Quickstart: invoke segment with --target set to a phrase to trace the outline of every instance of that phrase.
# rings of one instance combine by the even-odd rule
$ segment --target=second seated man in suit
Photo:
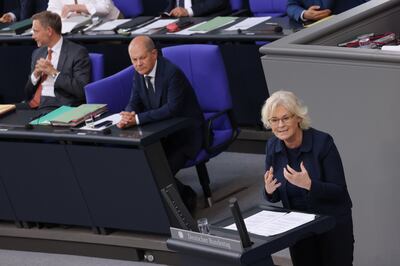
[[[195,16],[195,17],[212,15],[214,13],[222,11],[229,11],[230,7],[228,0],[168,0],[168,5],[165,11],[174,17],[182,17]]]
[[[191,118],[194,123],[191,127],[171,135],[162,143],[173,175],[182,169],[188,159],[193,159],[201,148],[203,143],[202,133],[203,121],[203,115],[193,89],[186,77],[179,68],[163,57],[158,57],[158,53],[152,40],[146,36],[138,36],[132,40],[129,46],[129,52],[132,63],[136,71],[134,77],[131,97],[125,112],[121,112],[121,121],[116,125],[120,128],[125,128],[136,125],[140,125],[163,120],[175,117],[184,117]],[[185,204],[191,212],[196,208],[196,193],[188,186],[184,185],[175,179],[176,184],[179,191]]]
[[[20,108],[27,107],[31,108],[54,107],[65,105],[75,106],[85,102],[84,86],[89,83],[91,72],[91,65],[87,49],[63,38],[61,34],[61,19],[59,15],[48,11],[44,11],[33,16],[32,37],[36,42],[39,48],[33,51],[31,67],[32,71],[25,88],[26,98],[26,102],[17,106]]]
[[[47,6],[48,0],[18,0],[20,1],[15,1],[17,5],[14,9],[6,13],[0,18],[0,22],[13,22],[30,18],[33,15],[39,12],[46,10]]]
[[[338,14],[368,1],[369,0],[288,0],[287,9],[287,13],[289,17],[299,22],[311,22],[319,20],[329,16],[333,14]]]

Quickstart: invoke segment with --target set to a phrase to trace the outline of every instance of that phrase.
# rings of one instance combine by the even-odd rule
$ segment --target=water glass
[[[198,226],[199,232],[205,234],[209,234],[210,232],[210,230],[207,218],[201,218],[197,220],[197,224]]]

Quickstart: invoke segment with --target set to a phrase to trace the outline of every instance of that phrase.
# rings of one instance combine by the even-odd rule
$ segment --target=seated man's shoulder
[[[68,46],[70,50],[75,51],[88,53],[87,48],[83,46],[74,42],[64,39],[65,45],[67,45]]]

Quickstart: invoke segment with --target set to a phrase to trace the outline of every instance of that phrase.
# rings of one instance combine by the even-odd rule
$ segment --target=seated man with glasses
[[[293,93],[286,91],[277,91],[268,98],[262,109],[262,120],[265,127],[271,128],[275,136],[269,139],[267,144],[266,167],[266,172],[264,176],[264,198],[271,202],[282,201],[284,207],[293,210],[333,216],[336,218],[336,225],[332,230],[322,234],[311,236],[298,242],[289,249],[295,266],[352,265],[354,244],[352,217],[352,203],[347,189],[344,171],[339,153],[332,138],[329,134],[322,132],[310,127],[310,120],[307,109]]]

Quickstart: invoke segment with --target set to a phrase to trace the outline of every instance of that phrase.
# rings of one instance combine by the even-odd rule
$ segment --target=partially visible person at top
[[[122,14],[114,4],[112,0],[49,0],[48,6],[47,10],[59,14],[62,18],[66,18],[74,14],[80,14],[84,15],[97,16],[103,19],[109,20],[113,20],[122,17]]]

